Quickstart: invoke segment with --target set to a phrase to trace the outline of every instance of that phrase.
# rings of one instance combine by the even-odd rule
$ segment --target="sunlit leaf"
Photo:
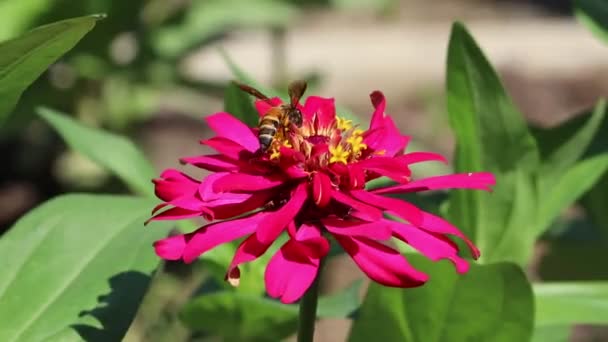
[[[23,91],[32,83],[53,63],[60,57],[75,46],[82,37],[92,29],[101,16],[89,16],[80,18],[70,19],[39,27],[19,37],[0,44],[0,124],[4,122],[17,103]]]
[[[148,285],[150,273],[159,262],[150,244],[167,233],[166,225],[154,223],[144,229],[143,224],[155,202],[145,199],[117,196],[69,195],[52,200],[33,210],[15,224],[0,240],[0,265],[3,271],[0,283],[0,340],[8,342],[16,341],[44,341],[61,337],[61,341],[115,341],[120,340],[130,323]]]
[[[465,275],[459,275],[453,270],[453,266],[447,262],[434,264],[417,256],[409,256],[410,261],[416,266],[430,275],[430,281],[422,287],[409,289],[390,288],[373,283],[370,287],[350,334],[349,342],[371,341],[526,341],[531,338],[533,323],[533,301],[531,287],[521,269],[514,264],[502,263],[480,266],[473,264],[471,270]]]
[[[536,301],[536,324],[541,326],[546,325],[583,324],[608,324],[608,282],[598,281],[593,281],[585,282],[581,281],[579,282],[564,282],[546,283],[534,284],[534,290]]]
[[[115,174],[131,188],[138,193],[149,195],[153,195],[153,186],[150,180],[157,175],[153,167],[135,145],[124,137],[83,125],[65,115],[49,109],[41,108],[38,112],[65,140],[69,146],[97,164],[109,170]]]

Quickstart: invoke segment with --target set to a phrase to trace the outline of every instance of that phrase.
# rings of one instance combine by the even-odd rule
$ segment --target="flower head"
[[[239,265],[260,257],[281,234],[286,232],[290,238],[271,259],[265,271],[266,290],[270,295],[286,303],[297,301],[308,288],[316,277],[320,261],[329,251],[330,239],[335,240],[370,278],[386,286],[412,287],[424,284],[429,276],[410,265],[402,254],[385,243],[392,238],[401,240],[432,260],[449,259],[460,274],[468,271],[468,264],[458,253],[458,247],[447,236],[452,235],[464,240],[475,259],[480,255],[478,249],[452,224],[407,202],[384,195],[453,188],[488,190],[495,182],[493,175],[485,172],[447,175],[413,180],[409,165],[427,161],[446,161],[441,155],[427,152],[404,153],[410,137],[401,135],[392,118],[385,113],[385,97],[377,90],[370,95],[374,109],[369,128],[355,127],[350,120],[337,116],[333,99],[310,96],[300,108],[303,115],[303,124],[276,135],[268,151],[260,155],[257,128],[250,128],[228,113],[217,113],[205,119],[217,136],[200,142],[216,150],[217,154],[182,158],[181,162],[211,171],[210,175],[200,181],[175,170],[165,170],[155,182],[157,196],[165,202],[155,208],[152,220],[172,220],[202,216],[210,223],[191,233],[166,238],[155,243],[156,254],[165,259],[191,262],[217,245],[243,237],[225,276],[233,284],[237,284],[240,276]],[[379,177],[389,177],[396,185],[370,190],[365,188],[367,182]],[[281,99],[275,98],[269,102],[257,101],[255,105],[261,116],[271,108],[281,104]],[[401,219],[397,221],[385,218],[384,213]]]

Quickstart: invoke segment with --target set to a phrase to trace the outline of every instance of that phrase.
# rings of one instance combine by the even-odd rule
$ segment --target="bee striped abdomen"
[[[259,134],[258,134],[260,145],[261,150],[264,151],[268,150],[276,134],[280,124],[280,120],[272,110],[261,119],[259,125]]]

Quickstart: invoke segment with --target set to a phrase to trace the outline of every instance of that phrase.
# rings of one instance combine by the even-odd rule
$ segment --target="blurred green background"
[[[56,134],[36,117],[35,107],[45,106],[73,115],[85,124],[130,136],[143,148],[158,170],[178,166],[176,158],[205,152],[196,142],[209,134],[201,118],[222,109],[227,82],[233,77],[225,56],[267,87],[281,87],[291,78],[309,79],[314,94],[336,97],[338,102],[363,117],[372,111],[367,94],[378,88],[388,97],[388,109],[403,132],[414,137],[419,144],[450,156],[455,142],[447,123],[444,88],[445,56],[450,25],[456,19],[464,21],[499,72],[508,91],[532,127],[548,128],[577,117],[595,104],[600,97],[608,95],[608,48],[574,19],[571,1],[407,0],[317,0],[313,1],[263,0],[141,0],[121,1],[99,0],[24,0],[0,2],[0,41],[12,38],[40,25],[67,18],[96,13],[108,14],[76,47],[56,63],[29,88],[0,134],[0,230],[5,230],[33,206],[59,194],[76,191],[124,193],[128,191],[114,176],[67,148]],[[527,270],[532,280],[608,279],[606,239],[608,224],[590,210],[588,202],[571,207],[535,247],[534,257]],[[329,266],[336,268],[324,280],[326,292],[343,287],[362,275],[346,258],[336,257]],[[319,325],[320,341],[343,340],[348,332],[348,320],[324,320]],[[572,341],[597,341],[608,338],[607,330],[601,327],[583,326],[571,330]],[[598,136],[608,137],[605,124]],[[593,149],[606,149],[600,142]]]

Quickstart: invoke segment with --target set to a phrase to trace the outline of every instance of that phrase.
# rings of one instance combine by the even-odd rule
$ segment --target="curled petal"
[[[381,220],[373,222],[346,220],[335,218],[328,218],[326,219],[322,219],[323,226],[331,233],[335,235],[355,236],[378,240],[388,240],[392,235],[391,225],[388,220]]]
[[[363,203],[345,194],[338,190],[334,190],[332,193],[332,198],[336,201],[350,207],[359,213],[359,217],[366,217],[365,221],[375,221],[379,220],[382,216],[382,211],[374,206]]]
[[[173,236],[154,242],[155,253],[161,258],[167,260],[178,260],[182,258],[183,252],[188,242],[189,238],[189,234],[184,235],[179,235]]]
[[[341,235],[334,235],[335,238],[365,274],[373,280],[385,286],[400,287],[414,287],[422,285],[428,280],[428,276],[412,267],[400,253],[392,248],[372,240],[362,237],[349,237]]]
[[[256,109],[258,112],[260,116],[264,116],[272,107],[274,107],[278,106],[282,104],[282,100],[278,97],[274,97],[266,101],[262,100],[256,100],[254,104]]]
[[[312,188],[313,200],[318,207],[324,207],[328,205],[331,200],[331,196],[332,186],[329,176],[322,172],[314,172],[312,179]]]
[[[444,236],[435,234],[421,229],[412,225],[391,221],[390,220],[394,236],[410,245],[431,260],[436,261],[443,259],[449,259],[454,265],[458,273],[464,274],[469,270],[469,265],[466,260],[458,256],[458,246]]]
[[[263,255],[273,242],[263,243],[258,240],[256,234],[252,234],[240,244],[236,251],[232,261],[226,273],[226,279],[232,284],[237,284],[240,277],[240,271],[238,271],[238,266],[244,263],[253,261]]]
[[[386,105],[386,101],[384,96],[380,91],[375,91],[369,94],[375,109],[370,124],[370,129],[364,135],[364,142],[370,150],[377,151],[383,151],[385,155],[391,157],[403,151],[408,143],[409,138],[401,135],[392,118],[385,113]]]
[[[419,227],[427,231],[438,234],[448,234],[456,236],[463,240],[466,243],[470,250],[472,255],[475,259],[478,259],[480,255],[480,251],[458,228],[454,226],[449,222],[439,217],[434,215],[427,212],[423,212],[423,223]]]
[[[235,142],[244,147],[251,152],[256,152],[259,147],[259,142],[257,136],[252,133],[251,129],[242,122],[230,114],[222,112],[207,117],[206,121],[210,128],[219,136]]]
[[[391,212],[395,214],[399,217],[415,225],[420,225],[423,221],[423,212],[415,206],[407,202],[398,199],[377,195],[364,190],[354,190],[349,193],[360,201],[367,203],[371,203],[375,206]]]
[[[218,193],[235,191],[240,192],[246,192],[264,190],[276,187],[284,184],[285,180],[283,177],[274,176],[254,175],[239,173],[232,173],[221,176],[223,177],[217,179],[213,185],[213,190]]]
[[[269,295],[274,298],[280,298],[281,302],[286,303],[292,303],[298,300],[310,286],[317,276],[320,259],[326,255],[329,249],[329,245],[326,240],[322,237],[318,228],[314,226],[306,225],[302,225],[298,231],[295,240],[291,239],[281,247],[281,249],[273,256],[269,262],[265,272],[265,279],[266,289]],[[320,253],[313,253],[310,251],[317,251]],[[310,246],[319,244],[319,246]]]
[[[204,226],[193,232],[184,250],[183,257],[184,262],[189,263],[193,261],[202,254],[218,245],[231,241],[252,233],[259,227],[259,223],[269,214],[263,212],[259,212],[243,218],[215,223]]]
[[[216,220],[227,219],[247,213],[257,209],[267,204],[274,194],[273,192],[259,192],[251,194],[245,194],[249,197],[242,202],[226,203],[227,201],[218,200],[209,204],[209,209],[212,215],[211,218]],[[221,205],[216,205],[221,202],[225,203]],[[235,195],[244,195],[242,194],[232,194]]]
[[[478,172],[474,173],[468,173],[447,175],[431,177],[426,178],[410,182],[410,183],[374,189],[372,192],[378,194],[387,194],[404,193],[421,191],[447,189],[474,189],[491,191],[490,185],[491,186],[495,185],[496,181],[494,175],[488,172]]]
[[[155,185],[155,192],[156,196],[164,201],[168,202],[186,195],[193,195],[198,187],[199,183],[198,181],[175,169],[168,169],[163,171],[159,179],[154,179],[153,182]]]
[[[268,243],[274,241],[288,224],[293,220],[302,207],[307,197],[307,184],[303,182],[298,185],[293,192],[289,201],[276,211],[269,213],[261,223],[257,233],[259,240],[263,243]]]

